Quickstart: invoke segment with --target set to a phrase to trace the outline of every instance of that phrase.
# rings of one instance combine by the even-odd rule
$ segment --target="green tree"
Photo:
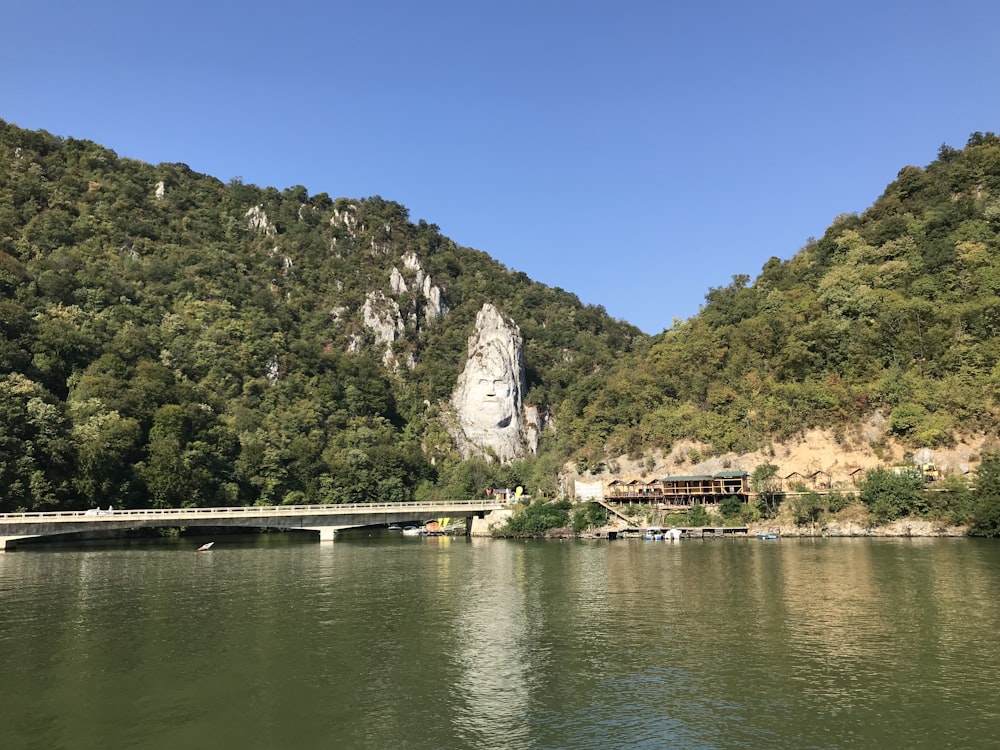
[[[815,524],[821,516],[824,510],[824,505],[822,496],[815,492],[811,491],[795,498],[793,504],[793,514],[796,525]]]
[[[838,513],[848,507],[853,501],[852,497],[841,492],[833,491],[828,494],[826,500],[827,510],[831,513]]]
[[[743,509],[743,502],[738,496],[728,496],[720,503],[719,510],[725,519],[731,519],[739,517]]]
[[[782,499],[781,488],[781,479],[777,476],[778,466],[769,463],[757,466],[751,474],[750,478],[752,491],[757,494],[758,505],[764,518],[770,518],[774,516]]]
[[[72,475],[73,455],[69,421],[66,416],[64,405],[41,385],[19,374],[0,375],[0,510],[10,512],[20,509],[29,511],[50,510],[69,506],[72,501],[68,485]]]
[[[705,507],[700,505],[693,505],[686,513],[686,525],[696,527],[708,526],[711,519]]]
[[[564,528],[570,525],[569,516],[570,502],[566,500],[548,502],[538,498],[525,506],[511,517],[499,533],[500,536],[540,536],[553,529]]]
[[[90,507],[113,503],[119,506],[132,504],[130,496],[134,479],[131,468],[139,458],[142,438],[139,423],[133,419],[122,417],[117,411],[105,409],[101,402],[95,399],[83,403],[72,402],[73,425],[72,434],[76,448],[77,464],[74,486]]]
[[[189,403],[184,405],[166,404],[155,411],[150,431],[146,462],[138,467],[154,507],[196,507],[216,504],[227,505],[233,502],[233,467],[238,448],[236,437],[229,429],[218,423],[216,415],[205,405]]]
[[[953,474],[944,477],[933,486],[934,491],[925,493],[928,497],[927,515],[955,525],[965,525],[971,523],[975,504],[973,494],[970,489],[966,477],[962,475]]]
[[[148,459],[141,473],[147,487],[152,506],[158,508],[181,507],[187,499],[186,492],[186,475],[183,457],[183,450],[188,438],[187,427],[183,412],[183,408],[177,405],[164,405],[154,414],[153,425],[149,435]]]
[[[578,534],[592,528],[606,525],[608,521],[608,513],[605,508],[596,503],[587,503],[578,505],[573,511],[572,516],[572,527],[574,532]]]
[[[860,484],[860,499],[868,508],[877,523],[885,523],[910,514],[919,504],[924,483],[919,471],[915,469],[911,472],[898,472],[883,468],[869,470]]]
[[[975,505],[969,531],[970,535],[993,537],[1000,536],[1000,452],[991,452],[984,455],[976,472],[973,495]]]

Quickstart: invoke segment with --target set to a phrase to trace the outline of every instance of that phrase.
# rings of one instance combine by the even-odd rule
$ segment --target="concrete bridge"
[[[88,531],[119,531],[138,528],[171,527],[230,527],[300,529],[318,532],[320,541],[332,541],[337,531],[351,528],[385,525],[393,523],[418,525],[431,518],[465,518],[467,533],[487,532],[486,518],[491,514],[509,507],[508,503],[492,500],[470,500],[432,503],[381,503],[359,504],[147,509],[127,510],[99,510],[0,514],[0,552],[14,548],[16,540]]]

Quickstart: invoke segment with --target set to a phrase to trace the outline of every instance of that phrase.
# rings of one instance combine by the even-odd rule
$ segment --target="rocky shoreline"
[[[902,519],[887,525],[871,527],[854,521],[833,521],[813,526],[801,526],[777,523],[756,523],[748,526],[747,536],[755,537],[759,534],[775,534],[779,537],[800,538],[854,538],[858,537],[879,538],[963,538],[968,536],[968,526],[950,526],[940,522],[909,518]],[[550,530],[544,536],[548,538],[609,538],[609,532],[621,532],[624,527],[610,526],[584,533],[576,533],[567,528]]]
[[[908,518],[904,518],[887,525],[871,527],[852,521],[834,521],[814,526],[800,526],[776,524],[756,525],[750,527],[748,532],[752,535],[769,532],[788,537],[871,537],[894,538],[919,537],[967,537],[967,526],[951,526],[939,522]]]

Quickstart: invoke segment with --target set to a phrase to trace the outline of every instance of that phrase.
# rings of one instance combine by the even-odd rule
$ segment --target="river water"
[[[455,538],[402,538],[397,534],[364,532],[325,545],[287,535],[218,539],[212,552],[194,553],[198,540],[79,549],[35,547],[0,555],[0,746],[6,750],[240,749],[387,748],[1000,748],[1000,544],[977,540],[739,539],[676,542],[519,541]]]

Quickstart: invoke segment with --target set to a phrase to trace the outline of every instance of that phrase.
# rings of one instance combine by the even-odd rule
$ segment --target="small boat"
[[[664,537],[663,536],[663,532],[658,528],[650,528],[646,533],[644,538],[648,541],[662,541]]]
[[[778,538],[778,535],[774,533],[765,533],[761,532],[756,534],[756,538],[764,540],[774,540]]]
[[[391,531],[401,531],[402,527],[397,524],[392,524],[388,526],[388,530]]]
[[[200,546],[197,550],[198,552],[202,552],[210,550],[214,546],[214,541],[208,542]]]
[[[668,530],[665,534],[665,539],[672,541],[680,540],[682,536],[682,530],[675,527]]]
[[[410,525],[403,528],[402,531],[402,535],[407,536],[417,536],[426,535],[427,531],[425,527],[422,526],[420,527]]]

